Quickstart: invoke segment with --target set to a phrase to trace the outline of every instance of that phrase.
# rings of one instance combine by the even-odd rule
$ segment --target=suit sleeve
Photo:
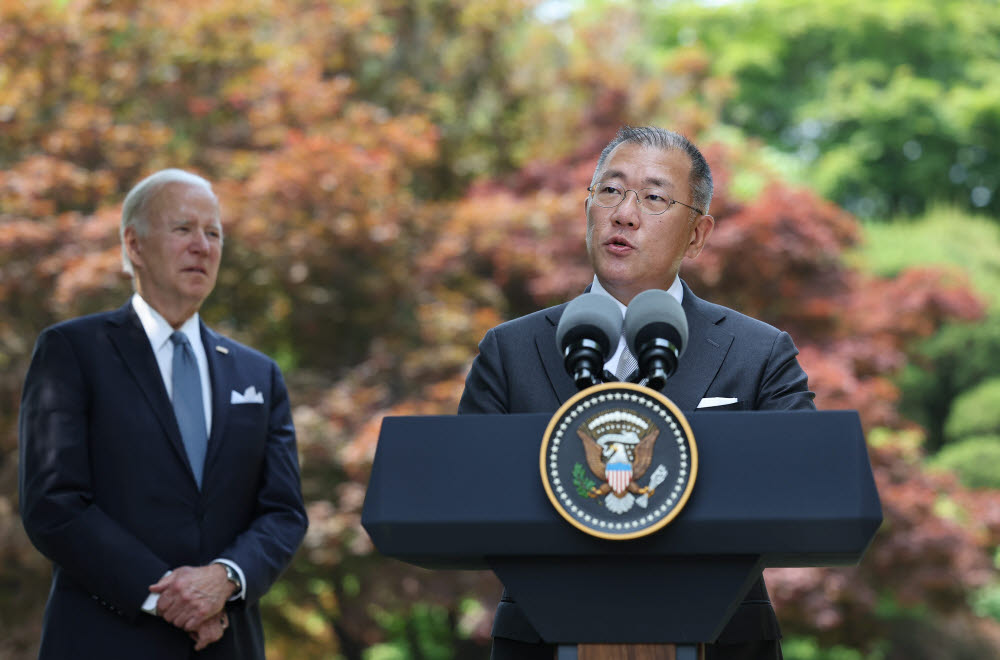
[[[308,525],[307,516],[303,502],[295,434],[286,385],[278,367],[272,361],[270,368],[272,393],[268,421],[268,434],[261,473],[261,481],[257,492],[253,517],[247,529],[238,535],[232,544],[220,555],[238,564],[245,574],[245,601],[250,604],[257,602],[268,590],[288,565],[304,536]]]
[[[797,361],[798,351],[788,333],[783,331],[776,334],[764,371],[755,407],[758,410],[815,410],[814,398],[815,394],[809,390],[807,375]]]
[[[474,360],[466,380],[466,384],[458,408],[458,414],[478,414],[509,413],[509,403],[507,376],[504,370],[500,346],[495,328],[488,331],[479,345],[479,354]]]
[[[122,615],[132,618],[138,615],[149,586],[171,567],[148,547],[104,512],[94,501],[90,461],[88,410],[90,393],[88,383],[72,344],[57,329],[49,329],[39,337],[25,381],[19,417],[19,492],[22,521],[29,538],[39,550],[84,589]]]

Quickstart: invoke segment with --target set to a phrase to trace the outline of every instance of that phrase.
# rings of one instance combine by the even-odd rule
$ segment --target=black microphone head
[[[568,346],[582,339],[590,339],[599,345],[605,361],[612,355],[617,346],[622,330],[622,315],[619,306],[607,296],[595,293],[584,293],[571,301],[564,311],[557,327],[556,340],[560,353],[564,353]]]
[[[624,320],[624,332],[628,348],[636,356],[640,356],[640,349],[649,341],[656,338],[666,339],[678,348],[678,357],[684,354],[688,341],[688,327],[685,313],[680,303],[665,290],[651,289],[642,292],[635,296],[628,306]]]

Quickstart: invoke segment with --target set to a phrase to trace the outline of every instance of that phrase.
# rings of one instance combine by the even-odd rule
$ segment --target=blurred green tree
[[[985,434],[972,436],[950,443],[931,459],[930,465],[953,471],[967,488],[983,488],[1000,489],[1000,434]]]
[[[951,418],[956,401],[961,395],[1000,373],[1000,317],[994,314],[978,323],[948,325],[933,336],[917,344],[911,360],[902,371],[899,380],[902,397],[900,409],[904,415],[920,424],[927,430],[927,450],[933,454],[947,442],[946,425]],[[997,410],[1000,400],[994,399],[984,405],[987,410]]]
[[[955,401],[951,412],[945,424],[945,435],[951,441],[964,439],[974,436],[1000,434],[1000,406],[996,405],[1000,398],[1000,377],[994,375],[962,393]]]
[[[861,217],[883,219],[892,214],[916,214],[938,200],[1000,216],[1000,179],[994,166],[1000,152],[1000,18],[993,0],[947,0],[930,4],[899,0],[875,3],[858,0],[806,3],[789,0],[759,0],[747,3],[646,5],[642,38],[669,53],[694,51],[709,54],[712,74],[731,78],[735,91],[724,103],[723,119],[806,163],[813,182],[823,194]]]

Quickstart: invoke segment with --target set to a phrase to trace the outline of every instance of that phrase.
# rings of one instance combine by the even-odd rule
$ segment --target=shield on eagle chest
[[[632,479],[633,472],[631,464],[627,463],[609,463],[606,467],[606,474],[608,482],[615,494],[620,496],[626,490]]]

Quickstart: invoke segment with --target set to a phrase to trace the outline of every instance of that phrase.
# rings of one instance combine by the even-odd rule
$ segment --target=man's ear
[[[689,243],[685,251],[685,257],[693,259],[700,255],[714,228],[715,222],[713,216],[705,214],[698,217],[693,223],[690,236]]]
[[[141,245],[138,234],[134,226],[129,225],[124,231],[124,245],[130,261],[134,266],[142,264],[141,253]]]

